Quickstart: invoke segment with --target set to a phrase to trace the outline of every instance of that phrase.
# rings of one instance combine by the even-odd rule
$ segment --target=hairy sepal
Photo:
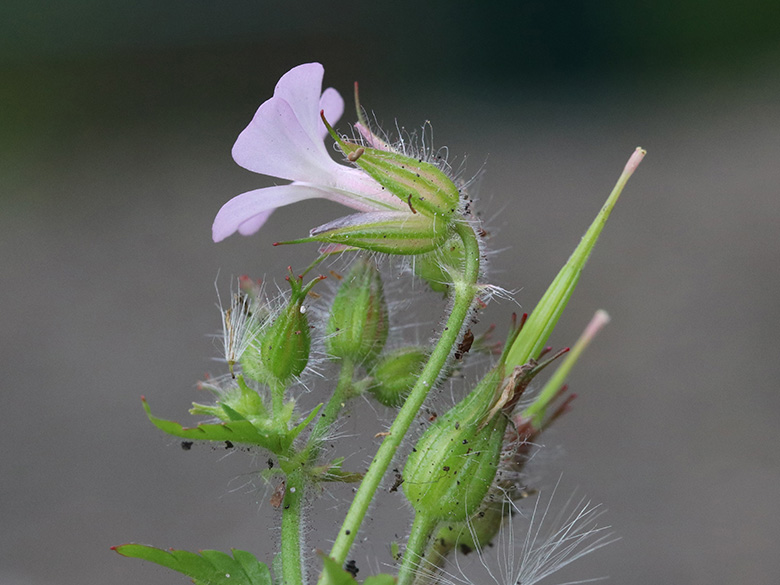
[[[373,178],[388,191],[412,207],[418,212],[431,217],[451,218],[458,209],[460,197],[457,187],[451,179],[435,165],[422,160],[409,157],[396,152],[366,147],[350,142],[340,142],[340,146],[348,158]]]
[[[320,226],[311,231],[310,237],[282,243],[290,244],[316,241],[328,244],[335,244],[395,255],[415,255],[432,251],[446,241],[450,230],[448,224],[441,220],[423,215],[404,212],[368,212],[347,216]]]

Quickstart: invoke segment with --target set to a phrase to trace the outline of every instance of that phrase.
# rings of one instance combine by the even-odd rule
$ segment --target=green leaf
[[[202,423],[195,427],[186,428],[179,423],[159,418],[151,414],[151,410],[146,400],[142,397],[143,407],[150,421],[159,429],[174,436],[194,440],[228,441],[260,446],[278,455],[286,455],[292,442],[300,433],[316,416],[322,406],[318,405],[302,423],[288,431],[266,430],[257,428],[253,423],[247,420],[239,413],[222,405],[233,421],[218,423]]]
[[[321,403],[315,407],[305,420],[295,427],[289,431],[288,437],[290,437],[290,442],[296,438],[314,419],[320,410],[323,406],[323,403]]]
[[[261,446],[277,454],[285,454],[294,437],[276,432],[260,430],[233,410],[230,415],[240,417],[240,420],[220,423],[202,423],[195,427],[186,428],[179,423],[159,418],[151,414],[151,410],[146,400],[142,398],[144,409],[150,421],[159,429],[174,436],[194,440],[228,441]]]
[[[233,557],[223,552],[212,550],[202,550],[199,555],[188,551],[178,550],[164,550],[144,545],[128,544],[111,548],[126,557],[143,559],[171,569],[189,576],[198,585],[272,585],[271,575],[267,566],[259,561],[250,553],[240,550],[232,549]]]

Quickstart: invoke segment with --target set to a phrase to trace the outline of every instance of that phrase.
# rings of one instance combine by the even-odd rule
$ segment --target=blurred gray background
[[[609,576],[612,583],[769,584],[780,582],[780,464],[778,326],[780,181],[780,4],[772,2],[497,2],[482,8],[466,2],[299,2],[295,6],[248,1],[4,1],[0,7],[0,295],[2,386],[0,481],[0,583],[11,585],[186,583],[185,577],[114,554],[109,546],[134,541],[175,548],[243,548],[270,562],[278,521],[256,472],[266,464],[262,453],[233,453],[201,445],[186,453],[147,422],[138,397],[146,395],[157,414],[184,421],[203,373],[220,371],[209,334],[219,328],[213,282],[244,273],[280,280],[285,266],[309,263],[314,247],[272,248],[271,242],[304,234],[312,226],[345,213],[335,205],[316,201],[281,209],[257,236],[211,243],[210,224],[221,203],[246,190],[274,183],[237,167],[230,158],[230,146],[283,72],[314,59],[326,65],[326,82],[350,99],[351,83],[360,79],[363,102],[387,128],[433,125],[436,145],[448,145],[454,161],[466,160],[466,176],[484,169],[477,192],[492,239],[491,281],[514,290],[523,309],[530,310],[592,219],[636,145],[649,151],[612,217],[552,343],[571,344],[596,308],[607,308],[614,320],[588,352],[569,382],[580,398],[547,438],[536,468],[541,487],[553,486],[562,472],[560,504],[573,489],[602,503],[620,541],[581,561],[557,580]],[[373,561],[410,521],[399,494],[383,494],[354,554],[363,577],[380,568]],[[333,487],[319,501],[309,545],[324,550],[350,491]],[[341,430],[380,429],[388,414],[358,402]],[[515,305],[505,301],[491,305],[481,324],[497,323],[502,334]],[[424,340],[436,324],[427,313],[403,317]],[[365,464],[377,444],[353,448],[344,437],[354,469]],[[449,386],[433,398],[436,409],[449,401]],[[397,297],[408,293],[401,279],[389,287]]]

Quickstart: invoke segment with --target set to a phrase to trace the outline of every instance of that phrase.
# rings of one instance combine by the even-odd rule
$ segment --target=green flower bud
[[[286,387],[294,377],[299,376],[308,364],[311,342],[309,327],[304,300],[310,289],[322,278],[317,278],[304,287],[302,283],[302,277],[295,278],[292,273],[287,278],[292,290],[290,300],[259,334],[242,356],[241,363],[244,374],[273,388]]]
[[[411,346],[398,349],[380,358],[370,373],[373,383],[368,389],[380,403],[387,406],[398,407],[403,403],[414,385],[429,355],[429,351],[421,347]]]
[[[403,473],[404,481],[403,486],[406,496],[418,514],[430,520],[451,521],[463,521],[477,511],[486,495],[497,471],[507,419],[498,411],[493,410],[503,379],[502,367],[491,370],[468,396],[430,426],[420,439],[408,459]]]
[[[452,237],[436,250],[416,258],[413,267],[416,275],[425,280],[433,291],[445,294],[449,292],[450,286],[454,281],[464,262],[464,247],[461,239],[457,237]]]
[[[327,325],[326,349],[330,355],[339,358],[349,358],[359,363],[372,361],[384,347],[388,333],[388,314],[387,305],[384,297],[381,276],[373,260],[362,258],[356,261],[353,267],[343,281],[332,304],[330,318]]]

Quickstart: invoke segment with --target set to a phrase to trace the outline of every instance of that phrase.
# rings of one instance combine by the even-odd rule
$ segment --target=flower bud
[[[498,412],[489,414],[502,382],[502,367],[491,370],[468,396],[430,426],[420,439],[410,455],[404,469],[404,492],[418,515],[423,516],[430,520],[451,521],[455,522],[464,520],[476,512],[485,497],[497,471],[507,419]]]
[[[327,328],[326,347],[329,355],[339,358],[348,358],[359,363],[372,361],[384,347],[388,333],[388,314],[387,305],[384,297],[381,276],[373,260],[362,258],[356,261],[353,267],[343,281],[333,302]]]
[[[403,403],[416,382],[429,355],[429,351],[422,347],[408,346],[394,351],[380,358],[370,373],[373,383],[368,389],[380,403],[386,406],[397,407]]]
[[[289,301],[263,331],[260,332],[251,345],[243,354],[241,362],[244,374],[260,382],[273,387],[286,387],[293,378],[300,375],[308,363],[311,341],[304,300],[310,289],[322,278],[317,278],[304,287],[302,283],[302,277],[295,278],[292,273],[287,278],[292,290]]]
[[[449,290],[464,262],[465,252],[462,241],[459,237],[452,237],[434,251],[420,256],[415,259],[413,268],[416,275],[425,280],[433,291],[446,294]]]

